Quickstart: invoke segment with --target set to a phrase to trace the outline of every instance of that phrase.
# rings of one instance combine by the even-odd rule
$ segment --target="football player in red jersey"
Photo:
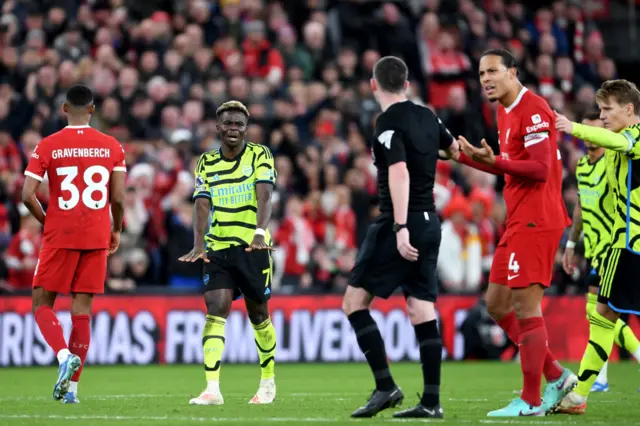
[[[59,363],[58,376],[53,392],[54,399],[69,403],[77,403],[77,385],[90,342],[90,315],[93,295],[104,292],[108,254],[114,253],[119,245],[124,209],[125,154],[120,144],[113,138],[91,128],[88,123],[95,108],[91,89],[77,84],[68,90],[63,108],[68,120],[68,126],[41,141],[32,154],[25,172],[26,177],[22,192],[23,202],[36,219],[44,225],[44,238],[33,280],[33,309],[36,321],[46,341],[56,354]],[[72,330],[68,346],[65,341],[60,323],[53,310],[54,303],[59,293],[72,295]],[[46,214],[35,194],[46,174],[48,178],[50,200]],[[110,218],[110,210],[113,217],[113,227]]]
[[[562,368],[555,360],[548,347],[546,326],[542,315],[541,304],[545,288],[550,285],[556,253],[564,230],[570,223],[561,194],[562,178],[562,165],[556,143],[555,116],[545,100],[525,88],[518,79],[515,59],[505,49],[488,50],[481,58],[479,69],[480,82],[489,100],[501,102],[498,108],[498,120],[500,155],[496,156],[483,139],[481,148],[473,147],[464,137],[460,137],[462,152],[458,158],[459,162],[496,175],[505,175],[504,197],[507,209],[506,230],[495,251],[487,294],[487,310],[513,342],[519,346],[524,383],[521,395],[503,409],[492,411],[488,415],[501,417],[543,415],[567,394],[577,383],[577,378],[570,370]],[[541,380],[543,373],[547,382],[542,400],[540,396]]]

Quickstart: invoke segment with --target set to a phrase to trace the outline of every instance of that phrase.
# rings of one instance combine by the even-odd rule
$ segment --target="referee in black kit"
[[[374,297],[387,298],[401,285],[406,299],[408,314],[419,344],[424,381],[424,390],[419,405],[394,414],[395,418],[443,418],[439,397],[442,344],[437,325],[434,305],[438,292],[436,268],[441,236],[441,226],[435,210],[433,191],[436,167],[440,149],[449,159],[458,152],[458,143],[431,110],[408,101],[405,94],[408,87],[408,68],[400,58],[388,56],[380,59],[375,65],[371,88],[383,112],[377,119],[372,154],[377,171],[381,214],[369,228],[356,260],[343,301],[343,309],[356,333],[358,343],[365,356],[375,378],[376,388],[366,405],[352,413],[352,417],[372,417],[384,409],[400,405],[405,397],[395,382],[389,369],[384,343],[377,325],[370,314],[369,307]]]

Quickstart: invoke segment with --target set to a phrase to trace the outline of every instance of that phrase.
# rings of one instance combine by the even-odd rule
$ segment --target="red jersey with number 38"
[[[555,115],[545,100],[523,87],[518,96],[512,105],[506,108],[499,106],[497,116],[501,157],[506,160],[527,160],[531,158],[528,150],[546,148],[549,171],[546,181],[542,182],[505,173],[505,185],[503,193],[507,210],[506,233],[521,232],[532,232],[561,229],[570,225],[562,194],[563,169],[560,154],[556,142]]]
[[[25,175],[41,181],[47,177],[49,182],[50,199],[46,214],[43,247],[84,250],[109,248],[111,227],[110,210],[110,180],[112,172],[126,172],[124,151],[116,139],[88,126],[69,126],[42,140],[33,152],[26,170]]]

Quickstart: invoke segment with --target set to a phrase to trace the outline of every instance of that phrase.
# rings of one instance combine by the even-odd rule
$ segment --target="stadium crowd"
[[[521,80],[531,89],[547,98],[552,108],[576,120],[595,107],[595,89],[616,75],[616,64],[605,55],[602,37],[594,24],[586,19],[580,1],[554,1],[552,7],[528,11],[519,1],[425,0],[385,1],[337,0],[166,0],[160,1],[130,0],[4,0],[0,22],[0,214],[1,287],[8,291],[30,288],[40,245],[40,227],[19,201],[25,163],[40,140],[66,126],[60,106],[66,89],[79,82],[94,88],[97,110],[91,125],[118,138],[125,150],[128,167],[125,224],[120,251],[110,259],[107,291],[131,291],[154,284],[194,290],[200,286],[200,269],[176,261],[193,247],[191,195],[195,162],[202,152],[217,148],[215,109],[225,100],[236,99],[248,106],[251,116],[247,140],[268,145],[274,153],[278,176],[270,228],[276,240],[274,292],[342,291],[369,221],[376,213],[376,178],[368,145],[379,109],[368,86],[374,63],[383,55],[404,57],[410,69],[411,99],[434,109],[454,135],[464,135],[475,144],[484,138],[497,150],[495,106],[482,98],[476,71],[479,55],[488,48],[505,47],[517,57]],[[487,279],[492,253],[502,230],[506,211],[500,197],[501,179],[449,162],[439,162],[435,192],[438,211],[444,218],[439,270],[443,293],[478,293]],[[560,134],[558,144],[565,168],[564,198],[570,214],[577,200],[575,165],[584,152],[582,142]],[[577,291],[581,276],[567,277],[559,266],[552,291]],[[47,204],[47,187],[42,184],[39,198]]]

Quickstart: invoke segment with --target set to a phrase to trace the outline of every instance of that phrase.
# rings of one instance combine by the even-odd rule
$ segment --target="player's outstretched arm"
[[[209,263],[206,253],[204,240],[206,232],[209,226],[209,214],[211,207],[211,203],[210,198],[202,197],[195,198],[194,209],[194,222],[193,226],[194,232],[194,247],[190,252],[180,257],[178,261],[189,262],[194,262],[199,259],[203,259],[205,263]]]
[[[626,153],[630,151],[633,147],[635,140],[632,135],[624,133],[616,133],[604,128],[595,127],[572,122],[564,115],[555,112],[556,116],[556,129],[565,133],[571,134],[576,137],[602,147],[619,152]]]
[[[573,274],[575,267],[575,261],[574,257],[575,253],[575,246],[583,230],[582,215],[582,210],[579,197],[578,202],[574,210],[573,215],[572,226],[569,233],[569,237],[565,247],[565,251],[563,255],[563,268],[568,275]]]
[[[36,219],[44,226],[46,215],[39,201],[36,196],[36,194],[41,182],[33,177],[27,175],[22,189],[22,201],[27,208]]]
[[[496,175],[503,175],[504,173],[494,167],[487,164],[481,163],[472,159],[474,147],[461,135],[458,140],[460,151],[457,160],[460,163],[484,172],[490,173]]]
[[[256,182],[257,213],[256,230],[250,246],[245,249],[249,252],[255,250],[273,250],[273,248],[268,245],[265,240],[266,229],[272,213],[272,200],[273,184],[270,182]]]
[[[124,213],[125,183],[125,173],[122,171],[113,171],[110,180],[110,206],[113,219],[113,224],[112,228],[110,246],[108,251],[108,255],[114,254],[118,249],[120,241],[120,234],[122,230]]]

